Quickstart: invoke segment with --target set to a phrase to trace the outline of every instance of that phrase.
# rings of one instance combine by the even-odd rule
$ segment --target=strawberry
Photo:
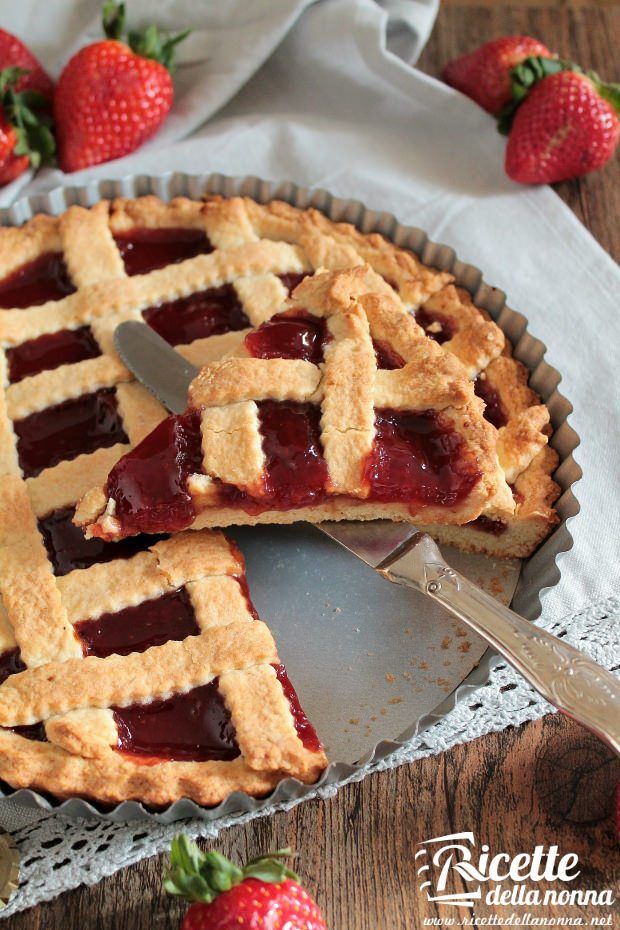
[[[496,115],[512,100],[510,72],[514,67],[527,58],[538,56],[545,58],[553,58],[552,53],[540,42],[532,37],[519,35],[499,38],[485,44],[473,52],[448,62],[442,74],[442,78],[445,82],[468,96],[491,114]]]
[[[15,155],[15,149],[17,142],[17,134],[15,128],[6,118],[4,113],[0,113],[0,186],[9,183],[23,173],[28,167],[30,158],[26,155]]]
[[[124,5],[109,1],[103,7],[103,23],[106,39],[87,46],[72,57],[63,70],[57,83],[54,102],[59,164],[64,171],[70,172],[126,155],[136,149],[155,133],[167,116],[173,101],[173,86],[170,72],[173,66],[174,48],[188,33],[162,39],[157,27],[151,26],[142,33],[130,32],[127,43],[120,41],[124,27]]]
[[[169,893],[184,897],[194,902],[187,912],[181,925],[181,930],[289,930],[326,930],[326,925],[317,905],[301,885],[297,875],[286,867],[281,860],[290,855],[290,850],[280,850],[270,855],[253,860],[241,869],[216,851],[201,853],[197,846],[185,836],[179,835],[172,841],[170,861],[164,884]]]
[[[53,83],[38,60],[19,38],[0,28],[0,69],[5,69],[11,67],[17,67],[24,70],[21,77],[16,81],[14,88],[16,92],[31,90],[36,92],[51,100],[53,93]]]
[[[565,70],[544,77],[532,87],[519,105],[513,118],[505,158],[505,169],[510,178],[521,183],[553,183],[582,175],[602,166],[612,157],[620,136],[620,85],[603,84],[595,74],[572,70],[575,66],[564,64]]]
[[[35,168],[43,161],[49,160],[54,151],[54,141],[50,128],[50,120],[47,110],[49,102],[45,96],[32,89],[17,89],[23,86],[23,79],[28,76],[24,69],[17,67],[10,67],[0,71],[0,185],[8,183],[20,175],[31,165]]]
[[[31,165],[36,168],[41,162],[49,159],[53,153],[55,146],[50,127],[49,109],[53,91],[52,81],[42,67],[38,60],[18,38],[5,30],[0,30],[0,185],[7,184],[23,173]]]

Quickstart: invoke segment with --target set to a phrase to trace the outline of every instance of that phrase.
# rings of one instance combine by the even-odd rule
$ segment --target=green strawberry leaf
[[[174,36],[168,35],[160,31],[158,27],[152,24],[142,30],[129,30],[127,37],[127,44],[137,54],[145,58],[159,62],[170,72],[174,71],[176,46],[190,34],[191,30],[186,30]],[[102,18],[104,34],[109,39],[121,41],[125,30],[126,19],[124,2],[119,3],[114,0],[106,0],[103,7]]]
[[[279,850],[267,856],[255,858],[242,869],[215,850],[202,853],[196,845],[184,835],[179,835],[172,840],[169,864],[164,876],[164,888],[169,893],[196,902],[211,903],[219,893],[224,893],[248,878],[253,878],[278,885],[288,877],[298,882],[298,876],[288,868],[282,860],[289,857],[292,853],[287,849]]]
[[[125,25],[125,4],[115,2],[115,0],[108,0],[104,4],[102,11],[102,21],[104,33],[106,38],[119,41],[122,37]]]
[[[176,66],[175,59],[176,46],[182,41],[191,33],[190,28],[174,36],[170,37],[162,44],[162,53],[161,62],[167,69],[170,73],[174,72]]]
[[[50,105],[49,99],[45,95],[33,90],[28,89],[20,92],[20,98],[23,104],[29,108],[34,109],[48,109]]]
[[[535,85],[548,76],[568,69],[570,63],[565,62],[558,58],[548,58],[540,56],[530,56],[511,69],[510,74],[512,100],[499,112],[497,127],[499,132],[505,135],[509,134],[516,111]]]
[[[22,76],[30,73],[30,70],[15,66],[11,66],[1,70],[0,73],[0,95],[3,95],[9,87],[13,87]]]
[[[179,835],[172,840],[170,861],[173,866],[190,874],[200,874],[200,868],[203,859],[203,855],[195,843],[193,842],[184,835]]]
[[[526,59],[514,67],[510,73],[512,96],[512,101],[499,113],[497,127],[499,132],[505,135],[509,134],[515,114],[520,105],[526,98],[534,86],[548,76],[563,71],[571,71],[586,77],[591,81],[600,97],[606,100],[620,117],[620,84],[604,83],[597,73],[591,70],[586,71],[574,62],[557,58],[546,58],[539,56],[533,56]]]
[[[133,51],[143,57],[159,61],[162,53],[162,45],[158,28],[154,25],[151,25],[141,32],[136,30],[128,32],[128,43]]]
[[[243,880],[244,874],[242,870],[225,857],[216,851],[211,851],[205,854],[203,864],[201,868],[201,873],[208,881],[212,889],[218,892],[226,891]]]
[[[55,142],[51,129],[52,122],[49,112],[49,100],[38,92],[27,90],[19,92],[15,90],[15,85],[23,75],[30,73],[23,68],[12,67],[0,71],[0,105],[9,123],[14,127],[16,138],[14,149],[14,155],[27,155],[33,168],[37,169],[40,165],[50,162],[55,152]]]
[[[509,135],[513,120],[520,103],[513,100],[504,107],[497,116],[497,128],[500,133],[504,135]]]
[[[211,888],[208,881],[200,872],[205,858],[196,845],[184,835],[179,835],[173,839],[171,846],[170,861],[164,880],[164,886],[167,892],[174,895],[181,896],[192,901],[202,901],[208,903],[214,899],[215,894]]]
[[[176,46],[190,34],[191,30],[186,30],[174,36],[163,37],[159,29],[155,25],[151,25],[142,31],[131,31],[128,36],[128,44],[135,53],[143,57],[157,61],[169,71],[173,73],[175,65],[175,54]]]
[[[280,883],[289,878],[294,880],[298,880],[298,876],[291,870],[286,867],[283,863],[273,859],[266,858],[254,864],[248,864],[244,869],[244,873],[245,877],[250,877],[272,883]]]

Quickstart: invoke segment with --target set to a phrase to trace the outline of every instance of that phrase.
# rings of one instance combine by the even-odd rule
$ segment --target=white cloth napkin
[[[132,0],[133,24],[155,17],[160,24],[176,29],[192,26],[196,33],[182,52],[174,111],[156,138],[135,155],[70,175],[48,169],[28,184],[19,180],[0,194],[0,204],[30,192],[100,178],[174,170],[256,175],[327,188],[339,196],[359,198],[370,207],[394,212],[400,221],[423,227],[432,238],[451,244],[461,258],[482,268],[487,281],[507,291],[510,306],[528,316],[531,331],[548,345],[548,359],[563,375],[562,391],[575,406],[572,422],[582,441],[576,456],[585,476],[574,488],[582,509],[571,528],[576,544],[562,562],[563,579],[545,598],[544,613],[549,620],[572,614],[617,591],[620,579],[620,435],[615,421],[620,409],[620,377],[615,356],[620,345],[620,317],[615,307],[620,279],[617,267],[550,188],[523,188],[509,181],[502,170],[504,143],[487,114],[457,93],[411,67],[430,30],[437,7],[436,0],[328,0],[310,5],[302,0],[259,0],[196,4],[188,0],[160,0],[156,7],[144,0]],[[99,0],[83,2],[25,0],[5,12],[3,25],[26,37],[55,75],[71,50],[98,34]]]

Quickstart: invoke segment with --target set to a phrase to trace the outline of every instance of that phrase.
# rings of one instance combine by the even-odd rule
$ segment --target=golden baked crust
[[[102,351],[102,357],[38,374],[8,388],[0,400],[0,473],[20,474],[11,420],[81,391],[114,386],[128,442],[59,463],[26,481],[38,517],[70,502],[68,488],[76,488],[74,500],[104,482],[112,464],[165,416],[163,408],[132,380],[113,350],[112,335],[115,325],[123,319],[140,319],[143,308],[231,281],[251,324],[257,326],[279,309],[287,293],[279,275],[308,273],[321,269],[345,269],[367,263],[383,278],[380,294],[396,294],[401,306],[427,320],[427,335],[444,338],[446,321],[452,333],[443,343],[464,365],[470,377],[494,384],[509,419],[540,403],[528,388],[525,368],[513,360],[502,332],[461,288],[454,287],[451,275],[426,266],[419,259],[376,234],[363,234],[348,223],[334,223],[316,210],[300,210],[280,201],[261,205],[247,198],[206,197],[202,202],[179,197],[168,204],[152,196],[99,203],[92,208],[72,207],[60,217],[38,216],[19,229],[0,229],[0,279],[46,252],[62,252],[77,292],[63,299],[28,309],[0,311],[0,345],[9,348],[49,332],[89,325]],[[556,458],[548,453],[524,482],[500,546],[495,535],[478,533],[477,547],[494,555],[525,554],[523,538],[541,540],[557,521],[552,505],[560,490],[549,480]],[[204,229],[216,251],[128,279],[112,236],[139,228],[170,228]],[[248,330],[201,338],[176,349],[198,367],[237,351]],[[529,449],[530,461],[533,457],[550,430],[545,427]],[[398,333],[388,332],[379,337],[398,348]],[[530,522],[535,511],[537,531],[533,536],[520,521]],[[470,548],[469,532],[463,539],[463,548]],[[514,525],[516,549],[510,551]],[[364,307],[370,319],[372,299]]]
[[[165,417],[165,410],[131,376],[115,353],[112,337],[115,326],[124,319],[141,320],[144,308],[231,283],[251,325],[258,326],[281,308],[289,286],[280,276],[369,267],[376,273],[370,283],[366,269],[331,282],[329,298],[352,339],[367,325],[376,337],[426,372],[436,405],[464,412],[476,427],[471,439],[483,455],[496,448],[513,486],[514,503],[506,504],[505,493],[489,497],[480,513],[506,524],[501,536],[471,525],[428,524],[437,538],[495,555],[528,555],[558,519],[552,507],[559,490],[551,479],[558,457],[548,445],[548,413],[527,385],[527,370],[514,360],[502,333],[446,273],[430,268],[377,234],[365,235],[349,224],[332,222],[316,210],[303,211],[279,202],[262,205],[243,198],[176,199],[170,203],[147,197],[71,208],[59,217],[38,216],[20,228],[0,228],[0,281],[46,253],[61,253],[76,291],[65,298],[24,309],[0,309],[0,529],[0,658],[18,648],[28,670],[7,680],[7,700],[23,674],[27,693],[31,676],[48,663],[63,663],[84,675],[94,664],[83,659],[73,625],[103,609],[111,612],[181,586],[188,592],[203,638],[227,617],[231,625],[248,625],[248,610],[221,537],[203,531],[154,544],[125,562],[115,560],[55,577],[36,522],[60,508],[70,508],[95,485],[83,507],[95,520],[107,504],[100,489],[114,463]],[[131,797],[162,805],[185,794],[204,804],[216,803],[236,788],[258,795],[269,792],[285,772],[312,781],[325,763],[321,753],[301,758],[288,715],[288,736],[270,739],[280,711],[261,698],[252,748],[239,714],[236,722],[243,755],[231,762],[137,764],[110,748],[116,731],[108,708],[76,705],[45,720],[48,743],[37,743],[0,726],[0,777],[16,786],[36,786],[65,797],[77,793],[111,802]],[[114,391],[127,441],[59,462],[28,479],[22,478],[13,423],[99,387]],[[331,368],[338,402],[330,405],[326,438],[334,488],[355,487],[356,464],[368,441],[369,403],[416,403],[415,383],[401,372],[375,372],[373,381],[363,337],[356,372],[360,391],[350,391],[345,357]],[[132,229],[180,228],[204,230],[215,251],[129,278],[114,237]],[[101,352],[98,357],[48,370],[9,384],[6,352],[38,337],[88,326]],[[216,440],[218,411],[212,407],[211,449],[217,469],[231,468],[229,480],[250,486],[258,471],[254,402],[252,397],[224,413],[244,440],[243,455],[232,461]],[[446,336],[443,347],[458,358],[470,378],[487,382],[498,394],[506,421],[497,438],[480,419],[481,404],[441,355],[442,377],[433,379],[440,358],[431,342],[420,344],[421,330],[406,313],[415,314],[430,337]],[[269,696],[277,685],[268,661],[242,668],[233,667],[220,675],[220,688],[232,713],[249,692]],[[201,338],[176,349],[198,367],[232,355],[241,363],[246,329]],[[376,517],[362,498],[353,500],[336,494],[315,518]],[[320,392],[325,379],[302,365],[287,390]],[[340,431],[343,408],[355,421],[344,456]],[[385,516],[407,520],[408,509],[400,505],[385,509]],[[307,518],[307,510],[278,513],[279,522]],[[178,654],[177,644],[165,644],[159,657]],[[209,522],[207,508],[196,520],[196,528]],[[241,518],[219,510],[224,521]],[[321,304],[326,294],[309,295],[305,295]]]
[[[47,253],[61,253],[76,291],[65,298],[29,308],[0,310],[0,368],[5,389],[0,396],[0,658],[17,649],[27,670],[9,677],[0,688],[0,777],[15,787],[35,787],[62,796],[82,795],[112,803],[132,798],[160,806],[185,795],[202,804],[215,805],[235,789],[259,796],[269,793],[285,775],[314,782],[326,764],[323,752],[308,752],[297,736],[290,709],[270,663],[278,661],[275,647],[266,627],[253,619],[237,579],[243,571],[238,558],[220,535],[207,532],[160,542],[127,560],[110,561],[55,577],[36,522],[59,508],[71,508],[92,483],[103,482],[114,462],[165,417],[165,411],[131,376],[115,353],[111,334],[122,319],[142,319],[142,309],[234,280],[249,295],[249,281],[258,285],[244,303],[245,314],[254,325],[275,311],[287,293],[277,274],[310,271],[296,246],[245,236],[225,250],[225,223],[220,238],[202,204],[183,199],[165,205],[153,197],[135,201],[102,202],[89,210],[74,206],[59,218],[39,216],[19,229],[0,229],[0,279]],[[167,682],[184,688],[194,682],[197,663],[204,681],[215,673],[236,729],[241,755],[230,762],[166,762],[147,766],[114,750],[116,726],[101,689],[115,684],[110,700],[126,701],[138,686],[143,697],[152,697],[164,672]],[[24,481],[18,460],[13,422],[55,404],[103,388],[113,388],[128,441],[63,461]],[[181,643],[169,642],[143,653],[105,659],[84,659],[73,625],[104,612],[114,612],[183,587],[189,598],[201,633]],[[128,277],[112,235],[136,228],[205,228],[209,226],[216,252],[136,277]],[[5,351],[44,335],[88,326],[102,353],[97,358],[45,371],[9,385]],[[178,347],[199,365],[232,349],[243,333],[229,333]],[[26,717],[30,722],[44,721],[47,742],[38,742],[7,729]],[[259,703],[244,682],[262,680]],[[266,648],[257,654],[251,643],[260,635]],[[66,702],[79,694],[80,707]],[[232,631],[222,632],[221,623],[230,622]],[[59,674],[51,687],[49,675]]]
[[[202,473],[189,476],[188,485],[198,517],[193,526],[224,526],[231,522],[289,522],[293,519],[368,519],[385,518],[459,524],[475,519],[488,508],[510,515],[515,505],[496,454],[497,433],[483,417],[483,406],[458,359],[428,339],[394,292],[369,265],[361,265],[345,271],[319,273],[305,278],[296,288],[286,307],[324,321],[327,337],[321,365],[298,359],[251,357],[243,346],[236,355],[204,366],[189,389],[189,407],[201,411]],[[371,502],[365,468],[375,440],[375,409],[422,413],[433,411],[460,436],[463,456],[474,463],[479,477],[464,497],[450,504],[412,499],[396,505]],[[248,514],[217,499],[216,479],[261,499],[265,465],[257,403],[267,400],[321,405],[321,444],[327,471],[325,487],[328,500],[290,512],[271,509],[248,520]],[[115,515],[115,501],[95,491],[78,508],[75,520],[86,526],[86,534],[111,539],[124,534],[123,524]],[[404,367],[394,370],[379,369],[375,346],[380,343],[399,354]]]
[[[252,325],[258,325],[278,310],[288,293],[278,275],[309,273],[320,267],[347,267],[369,260],[415,302],[426,297],[450,280],[450,276],[424,267],[412,254],[397,250],[378,235],[363,236],[347,224],[333,224],[316,211],[300,211],[279,202],[263,206],[246,199],[213,197],[199,202],[180,197],[167,204],[152,196],[133,200],[102,201],[89,210],[75,205],[59,217],[37,216],[19,228],[0,228],[0,280],[45,253],[61,253],[77,291],[64,298],[30,308],[0,311],[0,346],[6,350],[47,334],[89,326],[101,350],[100,357],[36,374],[15,384],[6,384],[0,407],[0,467],[3,473],[20,474],[11,422],[57,403],[103,387],[115,388],[128,444],[98,450],[84,460],[63,461],[27,480],[39,516],[56,508],[67,498],[61,489],[79,483],[78,498],[95,484],[103,482],[112,464],[165,416],[165,412],[139,384],[128,394],[121,389],[133,380],[115,352],[111,335],[122,320],[142,320],[143,309],[231,282]],[[128,277],[113,237],[136,228],[170,228],[204,229],[215,251],[144,274]],[[176,348],[196,365],[204,364],[237,347],[248,330],[203,338]],[[133,427],[132,409],[146,410],[140,430]],[[0,369],[7,371],[3,352]]]
[[[291,709],[273,668],[279,661],[273,638],[265,624],[255,619],[241,585],[245,572],[241,555],[221,534],[208,531],[179,535],[155,543],[127,560],[111,560],[55,578],[23,483],[17,476],[6,476],[0,490],[0,587],[3,609],[0,615],[0,656],[18,648],[26,670],[10,675],[0,686],[0,777],[14,787],[36,787],[61,796],[81,795],[108,802],[134,799],[160,806],[185,795],[202,804],[217,804],[235,789],[263,796],[283,777],[292,776],[308,782],[315,781],[327,763],[323,751],[307,749],[297,734]],[[230,761],[144,763],[117,750],[118,733],[111,707],[144,703],[209,683],[214,677],[231,717],[241,755]],[[85,658],[76,629],[78,624],[183,589],[191,602],[199,634],[125,655]],[[47,742],[34,741],[10,729],[44,723]]]

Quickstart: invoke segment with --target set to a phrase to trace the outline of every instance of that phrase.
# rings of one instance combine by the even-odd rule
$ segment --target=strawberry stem
[[[16,66],[0,70],[0,104],[8,121],[15,128],[16,140],[14,155],[27,155],[31,165],[34,169],[51,160],[55,152],[55,141],[51,130],[52,122],[49,112],[49,100],[43,95],[33,90],[16,91],[15,87],[20,78],[30,71]]]
[[[547,58],[540,56],[530,56],[511,69],[510,74],[512,96],[513,100],[503,108],[498,117],[498,131],[505,135],[509,134],[516,111],[534,86],[547,76],[567,69],[567,64],[557,58]]]
[[[505,106],[498,116],[498,131],[508,136],[517,110],[535,85],[548,76],[563,71],[571,71],[585,76],[593,83],[599,95],[609,103],[620,117],[620,84],[606,83],[602,81],[597,73],[593,71],[586,71],[577,64],[571,61],[558,58],[547,58],[539,56],[533,56],[525,59],[513,68],[510,73],[512,96],[512,101]]]
[[[167,892],[194,902],[210,903],[221,893],[225,892],[249,878],[277,884],[288,878],[298,881],[298,877],[294,872],[287,868],[282,860],[290,857],[292,852],[288,849],[278,850],[272,854],[252,860],[244,867],[238,867],[214,849],[203,854],[192,840],[184,835],[178,835],[172,840],[169,865],[164,876],[164,886]]]
[[[164,37],[156,26],[151,25],[143,31],[133,31],[128,34],[128,44],[135,53],[147,58],[157,61],[172,73],[175,68],[175,54],[176,46],[190,34],[191,30],[186,30],[174,36]]]
[[[105,36],[109,39],[119,41],[121,40],[125,25],[125,7],[124,3],[118,3],[113,0],[108,0],[104,4],[102,11],[102,23]]]
[[[191,30],[186,30],[176,35],[163,34],[156,25],[150,25],[143,30],[132,30],[128,32],[127,43],[134,52],[143,57],[157,61],[172,73],[175,67],[175,56],[176,46],[190,34]],[[121,42],[125,28],[125,3],[116,3],[116,0],[106,0],[103,7],[102,14],[103,28],[106,38]]]

